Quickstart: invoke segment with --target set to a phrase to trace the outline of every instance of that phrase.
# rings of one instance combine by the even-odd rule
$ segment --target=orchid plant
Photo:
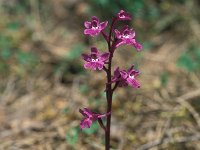
[[[112,109],[112,100],[113,94],[117,87],[124,87],[129,85],[134,88],[140,88],[140,83],[136,79],[140,72],[134,69],[134,64],[128,70],[124,70],[117,67],[112,74],[112,60],[115,51],[119,46],[124,45],[130,45],[134,47],[138,52],[142,50],[142,45],[136,41],[135,36],[136,38],[136,34],[133,29],[129,29],[128,25],[125,25],[122,30],[115,29],[115,25],[120,21],[127,21],[131,20],[131,15],[123,10],[121,10],[112,20],[108,34],[104,31],[108,25],[108,21],[100,22],[96,16],[93,16],[91,21],[86,21],[84,24],[85,28],[84,33],[85,35],[94,37],[102,34],[104,38],[108,45],[108,52],[102,53],[95,47],[92,47],[90,54],[81,54],[85,62],[84,67],[85,69],[96,70],[101,70],[105,71],[107,76],[107,80],[105,85],[105,89],[107,102],[107,111],[103,114],[96,113],[87,108],[81,109],[79,111],[84,117],[80,124],[80,129],[90,128],[94,121],[98,121],[99,125],[102,127],[105,132],[105,150],[110,150],[110,132]],[[106,125],[103,124],[102,118],[107,117]]]

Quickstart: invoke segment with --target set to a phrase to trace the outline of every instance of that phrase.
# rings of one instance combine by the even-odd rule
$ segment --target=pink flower
[[[120,20],[131,20],[131,15],[123,10],[119,10],[121,11],[117,14],[117,19]]]
[[[84,34],[87,35],[94,36],[98,35],[101,31],[105,29],[108,23],[108,21],[102,22],[100,23],[98,18],[95,16],[94,17],[93,15],[92,20],[91,22],[87,21],[84,23],[84,25],[86,29],[84,30]]]
[[[134,29],[129,29],[127,24],[122,30],[121,32],[116,29],[115,28],[115,33],[117,41],[116,43],[116,47],[118,47],[125,44],[134,46],[138,52],[139,51],[142,49],[142,45],[138,43],[135,39],[135,31],[132,30]]]
[[[126,78],[127,74],[126,72],[122,70],[121,72],[119,69],[119,67],[117,67],[114,71],[114,76],[112,78],[112,84],[114,82],[118,82],[118,85],[119,87],[128,86],[128,85],[125,78]]]
[[[102,54],[100,54],[96,47],[92,47],[91,50],[91,54],[87,55],[88,54],[82,54],[83,59],[86,61],[84,65],[85,70],[86,69],[90,69],[95,70],[98,68],[100,70],[102,70],[105,62],[107,61],[105,60],[108,60],[110,53],[108,52],[106,52]]]
[[[130,85],[131,86],[134,88],[140,88],[140,84],[136,79],[136,78],[139,74],[139,71],[135,70],[134,71],[134,66],[131,66],[130,70],[129,68],[128,71],[122,70],[120,72],[119,67],[115,69],[114,74],[114,76],[112,78],[112,82],[118,82],[118,85],[119,87],[126,86]]]
[[[105,114],[98,114],[94,112],[93,112],[87,108],[82,109],[84,110],[80,109],[79,110],[79,111],[85,118],[81,121],[80,126],[81,129],[88,128],[90,128],[92,124],[92,122],[107,116],[110,115],[110,112]]]

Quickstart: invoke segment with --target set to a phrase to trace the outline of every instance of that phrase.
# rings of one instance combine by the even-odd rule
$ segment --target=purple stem
[[[114,50],[112,50],[111,41],[112,41],[111,37],[112,35],[113,27],[116,21],[116,18],[114,18],[111,25],[108,39],[108,47],[110,54],[108,65],[108,68],[106,72],[107,72],[107,79],[106,90],[107,106],[107,113],[112,112],[112,97],[113,93],[111,81],[111,74],[112,76],[111,72],[112,60]],[[110,132],[111,118],[111,114],[107,116],[107,121],[105,133],[105,150],[110,150]]]
[[[120,81],[116,82],[112,90],[114,92],[118,86],[119,82]]]
[[[98,122],[102,129],[106,132],[106,127],[104,125],[102,120],[101,119],[100,117],[98,120]]]
[[[107,42],[108,43],[109,42],[108,39],[108,35],[103,31],[101,31],[102,34],[104,38]]]

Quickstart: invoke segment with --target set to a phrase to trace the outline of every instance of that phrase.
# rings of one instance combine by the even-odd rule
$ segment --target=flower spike
[[[119,46],[124,45],[130,45],[134,47],[138,51],[142,50],[142,45],[136,41],[136,34],[133,29],[129,29],[128,24],[121,30],[115,29],[116,25],[119,21],[127,21],[131,20],[131,15],[123,10],[120,10],[115,16],[112,20],[108,32],[103,30],[107,27],[108,21],[100,22],[97,17],[93,16],[91,21],[86,21],[84,24],[85,27],[84,32],[85,35],[88,35],[93,37],[98,35],[101,33],[105,40],[107,44],[108,48],[107,52],[101,53],[96,47],[92,47],[90,54],[82,54],[82,58],[85,60],[84,67],[85,69],[98,70],[104,70],[106,75],[107,80],[105,84],[105,88],[107,103],[107,113],[101,114],[94,112],[87,108],[81,109],[79,111],[84,117],[80,123],[80,129],[90,128],[94,121],[98,121],[99,125],[104,129],[105,133],[105,149],[110,150],[111,146],[110,145],[111,117],[113,96],[113,94],[118,87],[123,87],[129,85],[134,88],[140,88],[140,84],[136,78],[139,74],[139,71],[135,70],[133,65],[127,70],[121,70],[118,66],[112,74],[113,68],[113,59],[115,51]],[[105,126],[102,118],[106,117],[106,122]]]

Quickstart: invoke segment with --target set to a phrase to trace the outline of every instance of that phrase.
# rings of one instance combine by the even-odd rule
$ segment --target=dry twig
[[[198,125],[199,129],[200,127],[200,116],[199,114],[189,102],[186,101],[192,99],[193,99],[200,96],[200,89],[193,91],[183,95],[177,98],[176,101],[181,105],[188,109],[188,110],[192,115],[196,121]]]
[[[198,134],[190,136],[185,136],[177,138],[171,138],[173,137],[165,138],[162,143],[160,143],[160,139],[158,139],[156,140],[143,145],[136,150],[147,150],[153,147],[163,144],[168,145],[166,144],[173,143],[182,143],[194,141],[200,140],[200,135],[198,132]]]

